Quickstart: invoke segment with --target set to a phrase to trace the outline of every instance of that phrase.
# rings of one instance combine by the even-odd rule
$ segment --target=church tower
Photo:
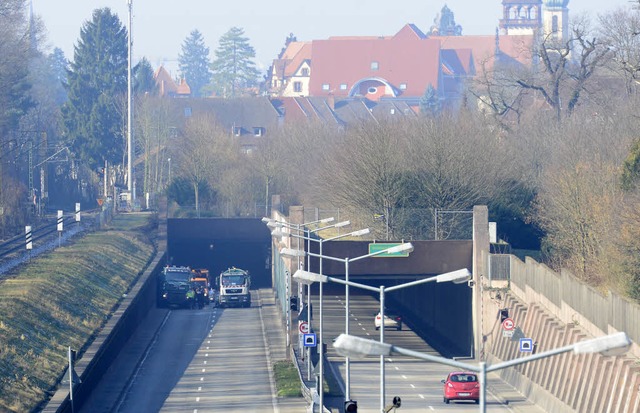
[[[533,35],[542,25],[542,0],[503,0],[503,17],[499,23],[501,34],[510,35]]]
[[[566,41],[569,37],[568,9],[567,6],[570,0],[544,0],[543,31],[545,37],[550,36],[550,37],[559,41]]]

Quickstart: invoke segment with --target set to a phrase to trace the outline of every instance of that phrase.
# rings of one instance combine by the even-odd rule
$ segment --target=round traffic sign
[[[509,318],[506,318],[502,323],[502,325],[503,329],[509,331],[514,329],[515,328],[515,324],[513,319]]]
[[[300,321],[299,328],[300,333],[304,334],[308,334],[309,332],[309,326],[308,322],[303,322],[305,321],[301,322]]]

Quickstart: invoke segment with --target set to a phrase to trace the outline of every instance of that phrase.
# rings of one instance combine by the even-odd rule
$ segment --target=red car
[[[479,402],[479,398],[480,386],[477,374],[473,372],[451,372],[446,379],[441,381],[444,385],[443,394],[444,392],[444,403],[449,404],[450,400],[473,400],[477,405]]]

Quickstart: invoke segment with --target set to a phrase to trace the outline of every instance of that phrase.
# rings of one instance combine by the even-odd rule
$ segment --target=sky
[[[194,29],[200,31],[213,59],[220,37],[232,27],[242,28],[256,52],[256,65],[261,71],[266,70],[280,51],[288,35],[292,33],[301,41],[325,39],[331,36],[387,36],[395,34],[407,23],[412,23],[426,33],[445,4],[453,11],[456,23],[462,26],[463,34],[474,35],[482,34],[493,35],[502,13],[502,0],[314,0],[310,1],[290,0],[181,0],[133,0],[133,56],[134,63],[143,57],[147,58],[155,69],[162,64],[177,77],[177,61],[183,42]],[[128,0],[31,0],[35,14],[42,18],[46,27],[48,52],[55,47],[61,48],[69,60],[73,60],[73,50],[84,22],[90,21],[94,9],[109,7],[119,18],[124,26],[128,23]],[[630,0],[569,0],[570,16],[585,13],[593,16],[622,7],[630,8]]]

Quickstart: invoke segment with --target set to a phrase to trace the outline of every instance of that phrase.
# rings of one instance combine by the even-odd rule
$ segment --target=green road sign
[[[384,250],[396,246],[401,245],[401,243],[370,243],[368,246],[369,254]],[[389,253],[383,253],[373,256],[376,257],[409,257],[409,251],[403,251],[405,252]]]

